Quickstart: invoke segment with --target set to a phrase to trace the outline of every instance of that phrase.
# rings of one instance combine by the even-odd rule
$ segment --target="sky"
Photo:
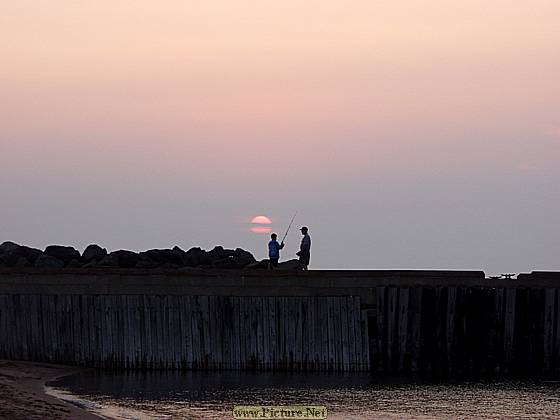
[[[223,245],[248,249],[258,258],[266,258],[268,235],[252,233],[250,220],[259,214],[269,217],[281,237],[294,212],[298,213],[281,258],[293,258],[300,242],[299,225],[309,225],[312,242],[311,269],[475,269],[491,274],[560,269],[560,80],[560,3],[556,0],[430,0],[384,1],[362,0],[255,1],[113,0],[0,0],[0,241],[9,240],[41,248],[49,244],[73,245],[81,250],[89,243],[98,243],[110,250]]]

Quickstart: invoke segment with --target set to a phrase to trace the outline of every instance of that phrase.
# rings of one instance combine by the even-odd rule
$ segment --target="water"
[[[287,374],[224,372],[196,373],[156,372],[144,373],[136,372],[114,373],[94,370],[62,378],[49,384],[50,392],[84,406],[104,416],[119,419],[231,419],[233,405],[325,405],[329,412],[328,419],[407,418],[413,419],[456,418],[494,419],[501,418],[560,418],[560,382],[542,381],[522,381],[429,383],[410,379],[392,380],[377,380],[366,374],[333,375],[329,374]]]

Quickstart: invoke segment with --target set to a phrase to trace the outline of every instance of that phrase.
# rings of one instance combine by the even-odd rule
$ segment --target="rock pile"
[[[233,250],[217,246],[210,251],[206,251],[200,248],[191,248],[187,252],[176,246],[172,249],[153,249],[138,253],[126,250],[120,250],[108,253],[106,249],[94,244],[88,246],[81,255],[74,247],[54,245],[49,246],[43,251],[10,242],[5,242],[0,245],[0,267],[79,268],[107,267],[112,268],[141,268],[145,269],[160,268],[169,269],[187,267],[227,269],[260,268],[263,262],[258,262],[251,253],[240,248]]]

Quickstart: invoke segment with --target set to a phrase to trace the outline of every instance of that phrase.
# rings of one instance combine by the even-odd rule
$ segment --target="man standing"
[[[278,263],[280,255],[280,250],[284,247],[284,243],[279,244],[277,241],[277,236],[276,232],[271,234],[271,239],[268,244],[269,254],[269,268],[272,269],[278,266]]]
[[[300,229],[303,236],[300,247],[300,251],[295,255],[299,255],[299,261],[302,266],[302,270],[308,270],[308,267],[310,260],[311,239],[308,233],[308,228],[305,226]]]

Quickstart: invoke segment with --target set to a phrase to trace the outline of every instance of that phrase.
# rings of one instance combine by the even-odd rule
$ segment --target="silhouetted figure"
[[[277,236],[276,232],[271,234],[271,239],[268,244],[269,254],[269,268],[272,269],[278,266],[278,263],[280,255],[280,251],[284,246],[283,242],[279,244],[277,240]]]
[[[308,270],[308,267],[310,260],[311,239],[308,233],[308,228],[304,226],[300,230],[303,236],[300,246],[300,251],[295,254],[299,256],[299,261],[302,266],[302,270]]]

